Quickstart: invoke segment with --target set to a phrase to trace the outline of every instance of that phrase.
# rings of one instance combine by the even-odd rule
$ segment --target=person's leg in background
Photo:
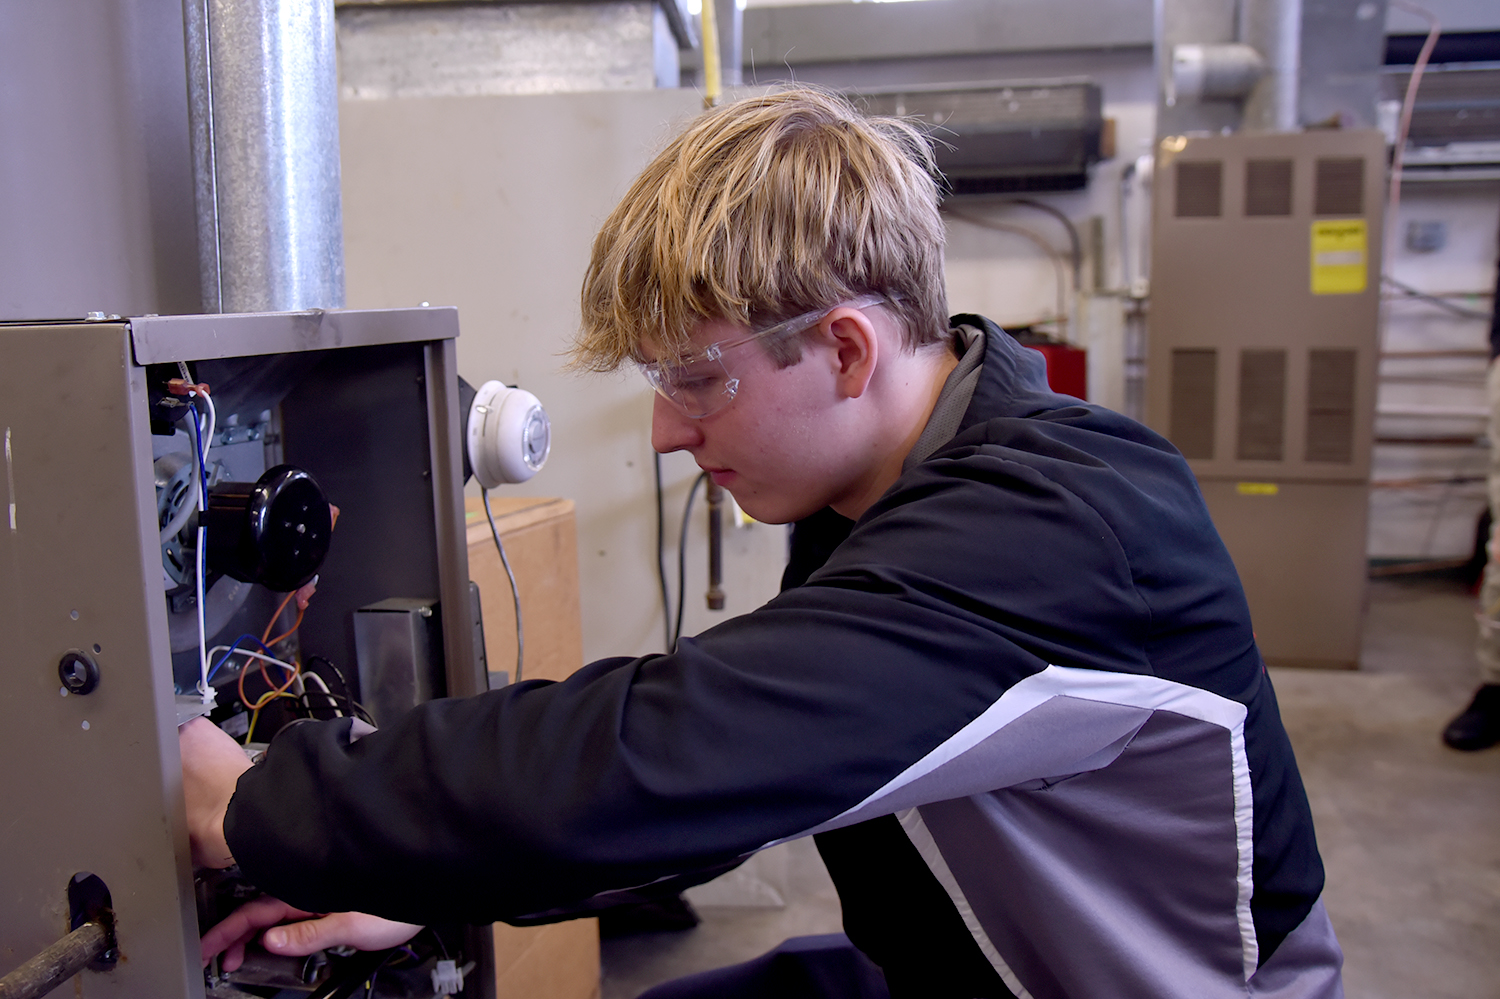
[[[1500,534],[1494,522],[1500,519],[1500,363],[1493,360],[1500,337],[1500,319],[1492,318],[1491,335],[1492,359],[1487,378],[1487,395],[1490,411],[1489,425],[1490,459],[1488,478],[1490,508],[1492,516],[1491,534],[1480,594],[1478,634],[1476,649],[1481,685],[1467,708],[1450,722],[1443,732],[1443,741],[1452,748],[1469,751],[1484,749],[1500,743],[1500,560],[1496,549]],[[1500,291],[1500,267],[1497,267],[1497,291]]]

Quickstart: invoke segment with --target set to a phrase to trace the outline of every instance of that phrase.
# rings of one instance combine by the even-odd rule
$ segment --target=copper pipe
[[[0,980],[0,999],[39,999],[104,955],[111,947],[109,930],[100,922],[89,920]]]

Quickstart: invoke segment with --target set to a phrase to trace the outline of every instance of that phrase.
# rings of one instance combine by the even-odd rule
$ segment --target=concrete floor
[[[1477,682],[1473,662],[1473,600],[1455,576],[1433,575],[1372,581],[1360,672],[1273,671],[1281,707],[1312,802],[1328,878],[1325,901],[1346,953],[1345,987],[1352,999],[1500,999],[1500,748],[1470,755],[1447,750],[1437,738],[1446,721],[1466,704]],[[840,930],[838,901],[809,840],[786,845],[784,908],[699,906],[704,922],[694,930],[604,941],[602,999],[631,999],[656,982],[758,956],[787,937]]]

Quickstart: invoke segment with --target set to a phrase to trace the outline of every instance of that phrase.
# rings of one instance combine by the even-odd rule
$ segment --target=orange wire
[[[297,615],[291,628],[279,636],[266,642],[268,648],[273,648],[293,635],[299,628],[305,612],[305,608],[299,608]]]
[[[279,686],[265,677],[266,669],[270,664],[258,659],[260,666],[258,671],[247,669],[242,670],[239,677],[237,687],[240,698],[247,708],[254,709],[260,707],[289,690],[299,675],[299,670],[291,670],[285,683]],[[251,702],[246,693],[244,687],[246,676],[253,672],[258,672],[271,689],[255,701]]]
[[[269,646],[268,638],[277,621],[288,604],[293,599],[296,591],[288,592],[276,610],[265,628],[261,637],[262,642]]]
[[[248,708],[256,710],[285,693],[296,680],[300,670],[290,670],[287,680],[279,686],[271,681],[266,675],[266,669],[270,665],[263,660],[256,660],[259,664],[258,670],[243,669],[239,675],[237,689],[241,702]],[[292,635],[300,625],[304,611],[300,607],[292,628],[274,640],[270,640],[270,634],[280,616],[295,595],[297,591],[288,592],[277,608],[262,634],[262,643],[269,650]],[[258,673],[271,689],[254,702],[250,701],[245,691],[245,679],[252,672]]]

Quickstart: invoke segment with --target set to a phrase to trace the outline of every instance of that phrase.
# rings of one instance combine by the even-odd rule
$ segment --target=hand
[[[349,912],[318,916],[293,907],[269,896],[263,896],[244,905],[202,937],[202,962],[205,967],[216,953],[224,952],[223,971],[234,971],[243,963],[246,945],[264,928],[261,943],[271,953],[286,956],[305,956],[329,947],[347,946],[362,950],[381,950],[403,944],[423,928],[418,925],[397,922],[366,914]]]
[[[198,717],[178,728],[183,772],[183,783],[192,859],[196,867],[225,868],[234,863],[223,832],[224,818],[239,777],[251,764],[241,746],[206,718]]]

